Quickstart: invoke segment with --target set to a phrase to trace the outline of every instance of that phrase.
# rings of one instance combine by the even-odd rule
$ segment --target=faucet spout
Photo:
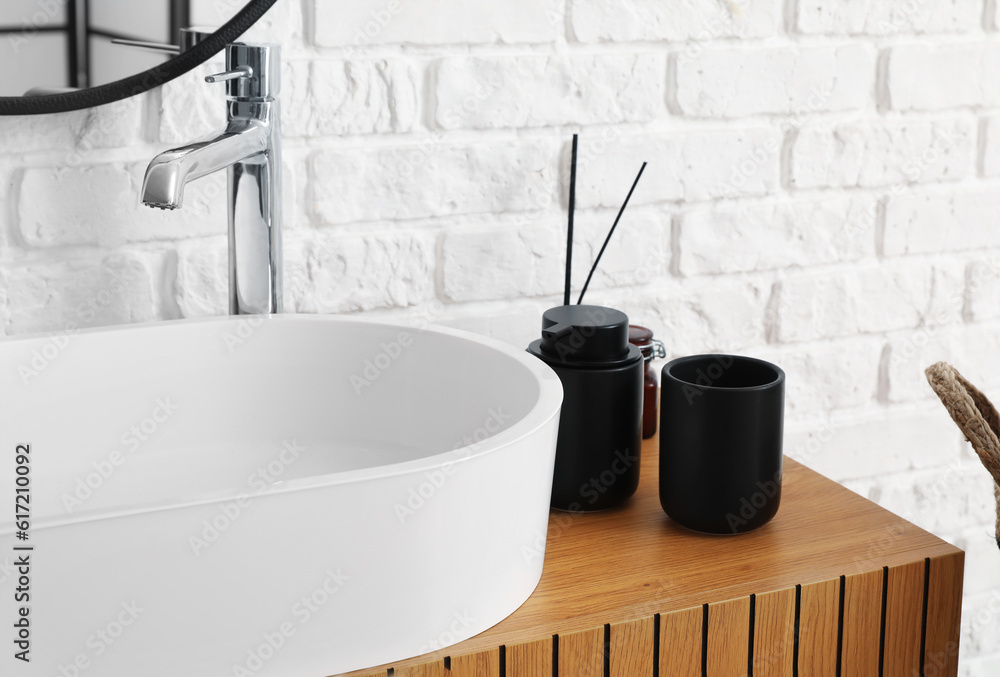
[[[232,119],[223,132],[210,135],[189,144],[162,152],[152,160],[146,170],[142,190],[142,202],[148,206],[165,209],[176,209],[182,206],[185,186],[188,182],[228,167],[238,162],[245,162],[268,150],[269,132],[267,126],[254,119]]]
[[[281,218],[282,213],[280,115],[278,95],[280,87],[280,48],[275,45],[250,45],[234,43],[226,47],[227,71],[207,78],[208,82],[225,82],[227,87],[228,122],[225,130],[159,154],[149,163],[144,177],[141,198],[146,205],[164,209],[176,209],[182,206],[186,183],[222,169],[227,169],[229,256],[229,314],[267,314],[283,312]]]

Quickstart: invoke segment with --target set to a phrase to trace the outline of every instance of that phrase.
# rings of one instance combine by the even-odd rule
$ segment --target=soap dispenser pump
[[[638,486],[641,437],[643,359],[639,348],[629,343],[629,320],[625,313],[608,307],[588,305],[565,305],[547,309],[542,318],[542,337],[529,344],[528,351],[549,365],[561,379],[564,392],[558,435],[551,504],[553,508],[575,512],[597,511],[615,507],[631,497]]]

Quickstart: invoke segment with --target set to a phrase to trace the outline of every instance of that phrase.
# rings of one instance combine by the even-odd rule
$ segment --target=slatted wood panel
[[[598,628],[559,636],[558,654],[559,658],[559,673],[565,675],[573,675],[579,677],[603,677],[604,655],[604,626]]]
[[[703,606],[691,608],[661,615],[660,624],[660,638],[659,677],[702,677]]]
[[[394,677],[447,677],[448,674],[444,666],[443,661],[436,661],[429,663],[401,668],[394,670]]]
[[[883,570],[876,570],[847,576],[844,581],[843,640],[841,659],[843,667],[842,674],[854,677],[878,677],[881,636],[881,622]]]
[[[953,677],[957,674],[959,641],[964,563],[964,553],[960,552],[952,555],[930,558],[928,575],[926,646],[924,660],[925,674],[937,677]]]
[[[924,675],[956,676],[963,558],[961,553],[923,562],[916,562],[801,586],[799,597],[798,674],[813,677],[834,677],[837,673],[838,620],[843,599],[841,674],[853,677],[913,677],[919,673],[925,603],[928,622]],[[708,604],[708,647],[705,663],[707,677],[741,677],[747,674],[751,613],[753,617],[753,677],[792,677],[795,673],[796,589],[788,588],[755,596]],[[646,618],[610,625],[607,636],[604,626],[558,636],[558,675],[565,677],[603,677],[606,636],[611,677],[646,677],[654,674],[655,618]],[[704,606],[660,615],[659,677],[702,677],[702,653]],[[451,657],[448,671],[441,660],[396,669],[397,677],[501,677],[499,649]],[[546,639],[507,647],[507,674],[511,677],[550,677],[553,673],[553,639]],[[384,670],[364,677],[384,677]]]
[[[498,648],[490,651],[451,657],[451,672],[450,677],[501,677],[499,658],[500,652]]]
[[[754,677],[793,677],[795,629],[795,602],[796,592],[793,587],[783,590],[755,596],[755,619],[754,628],[753,671]]]
[[[800,601],[798,666],[800,675],[812,677],[836,677],[840,591],[840,578],[801,586]]]
[[[925,567],[924,562],[915,562],[908,564],[889,568],[886,599],[883,677],[912,677],[919,674],[924,590]]]
[[[746,677],[748,670],[750,601],[749,597],[709,604],[707,643],[707,677]]]
[[[553,654],[552,637],[547,637],[536,641],[506,646],[506,669],[507,677],[552,677],[552,658]]]
[[[942,665],[939,674],[954,675],[954,647],[948,645],[957,639],[961,575],[961,551],[789,459],[785,460],[781,510],[770,524],[751,533],[729,538],[709,537],[684,530],[669,520],[659,506],[657,441],[655,437],[643,443],[641,484],[634,497],[622,509],[583,515],[552,513],[542,578],[532,596],[511,617],[457,645],[419,657],[351,673],[351,677],[385,674],[385,668],[395,667],[397,676],[405,668],[454,656],[508,648],[507,676],[552,677],[551,635],[564,635],[661,615],[660,675],[672,677],[701,677],[701,605],[757,595],[762,604],[764,594],[801,585],[799,673],[803,677],[835,677],[840,575],[900,566],[930,558],[936,563],[929,606],[926,660],[929,666]],[[745,672],[748,648],[745,641],[739,650]],[[888,529],[893,538],[873,544]],[[848,632],[848,651],[859,636]],[[880,615],[861,615],[879,624]],[[755,645],[761,628],[755,626]]]
[[[610,631],[610,677],[654,677],[655,620],[652,616],[630,622],[611,624]]]

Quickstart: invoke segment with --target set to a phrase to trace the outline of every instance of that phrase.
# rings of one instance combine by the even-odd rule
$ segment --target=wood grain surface
[[[708,613],[707,652],[707,674],[713,677],[744,677],[748,674],[750,625],[749,621],[751,604],[749,596],[736,599],[709,604]]]
[[[841,656],[843,668],[842,674],[858,677],[879,677],[879,665],[880,661],[883,570],[878,570],[846,576],[844,580],[842,634],[843,638]]]
[[[450,677],[501,677],[500,664],[500,652],[499,647],[491,650],[473,654],[468,654],[451,657],[450,671]]]
[[[652,670],[651,661],[626,652],[638,650],[621,638],[634,636],[644,652],[652,648],[647,637],[624,630],[630,622],[660,619],[658,674],[679,677],[701,675],[702,604],[710,604],[709,643],[706,659],[723,674],[747,674],[752,651],[749,643],[750,595],[755,595],[754,652],[766,651],[769,657],[753,663],[756,675],[788,674],[788,592],[799,587],[798,641],[791,640],[801,676],[824,677],[836,675],[838,638],[845,675],[877,674],[881,655],[912,665],[914,593],[920,588],[921,624],[925,615],[921,567],[927,568],[927,623],[924,662],[939,666],[937,675],[955,676],[964,555],[960,550],[786,457],[781,508],[772,522],[749,534],[719,537],[693,533],[676,525],[663,513],[659,503],[657,437],[644,441],[640,485],[636,495],[622,508],[591,514],[552,513],[543,574],[535,592],[516,612],[485,632],[444,650],[387,665],[347,673],[352,677],[383,674],[392,666],[398,676],[408,667],[505,647],[505,677],[553,677],[553,637],[585,633],[559,648],[559,660],[584,661],[584,671],[595,664],[577,655],[578,639],[600,636],[602,667],[605,624],[613,627],[609,665],[639,664],[637,676]],[[894,644],[882,644],[883,581],[886,587],[885,627]],[[840,578],[844,577],[844,628],[840,628]],[[560,665],[559,674],[571,677],[589,673],[569,673]],[[712,645],[720,637],[729,637],[727,645]]]
[[[964,570],[964,553],[959,552],[956,556],[931,557],[927,564],[927,605],[926,616],[927,622],[924,661],[925,673],[937,677],[953,677],[957,676],[960,622],[962,598],[961,594]]]
[[[836,677],[837,673],[840,595],[841,581],[836,579],[801,586],[800,597],[798,658],[799,674],[814,677]]]
[[[919,674],[924,591],[925,561],[918,561],[909,564],[888,568],[888,586],[886,598],[884,651],[885,655],[883,677],[912,677]]]
[[[659,674],[663,677],[702,677],[703,636],[703,618],[706,610],[701,606],[660,615],[660,633]]]
[[[506,677],[552,677],[553,671],[553,643],[551,637],[545,637],[541,639],[517,644],[506,647]]]
[[[656,625],[654,616],[632,621],[613,624],[610,627],[609,657],[610,677],[635,677],[636,675],[652,677],[654,673],[655,662],[654,658],[656,645],[655,630]]]
[[[782,590],[756,595],[753,652],[753,677],[793,677],[794,664],[796,591],[793,587]]]

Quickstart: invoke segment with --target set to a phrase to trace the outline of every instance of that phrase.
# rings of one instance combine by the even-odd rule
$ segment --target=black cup
[[[713,534],[735,534],[750,531],[766,524],[778,511],[781,491],[783,418],[785,374],[779,367],[765,361],[743,356],[710,354],[678,358],[662,368],[659,488],[661,506],[674,521],[692,530]]]

